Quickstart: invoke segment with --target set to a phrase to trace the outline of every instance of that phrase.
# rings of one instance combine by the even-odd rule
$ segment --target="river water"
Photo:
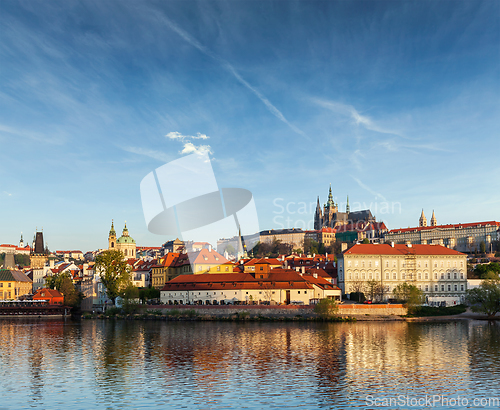
[[[47,320],[0,319],[0,409],[171,409],[271,409],[426,408],[498,408],[500,396],[500,323],[473,321],[438,323],[370,322],[321,324],[317,323],[185,322],[90,320],[80,322]]]

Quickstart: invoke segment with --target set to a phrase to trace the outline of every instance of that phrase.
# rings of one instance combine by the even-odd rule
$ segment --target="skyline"
[[[498,220],[500,197],[499,131],[500,3],[488,1],[316,2],[184,2],[104,3],[0,3],[0,48],[2,80],[0,84],[0,165],[2,224],[1,243],[17,243],[22,231],[29,242],[34,229],[42,227],[50,249],[105,249],[112,218],[118,234],[126,221],[131,235],[140,246],[157,246],[173,238],[149,234],[143,215],[138,184],[151,170],[190,153],[209,152],[219,188],[240,187],[253,192],[261,229],[279,228],[275,217],[312,222],[318,194],[322,205],[327,199],[329,183],[342,211],[348,194],[352,211],[373,203],[372,213],[390,229],[417,226],[422,208],[429,220],[434,209],[439,224]],[[305,202],[307,213],[296,213]],[[388,203],[390,212],[381,212]]]

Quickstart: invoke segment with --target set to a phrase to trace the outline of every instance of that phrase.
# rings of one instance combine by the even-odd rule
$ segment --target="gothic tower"
[[[437,220],[435,216],[434,209],[433,212],[431,220],[431,226],[437,226]]]
[[[319,197],[319,195],[317,199],[317,204],[314,219],[314,228],[315,230],[319,230],[322,228],[323,224],[323,217],[320,204]]]
[[[112,223],[111,228],[109,232],[108,241],[108,248],[109,250],[113,250],[115,249],[116,241],[116,232],[114,228],[114,224],[112,219]]]
[[[421,218],[420,216],[419,222],[419,226],[422,227],[426,227],[427,225],[427,220],[424,214],[424,212],[422,208]]]

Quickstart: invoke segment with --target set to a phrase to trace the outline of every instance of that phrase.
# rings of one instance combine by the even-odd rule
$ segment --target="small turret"
[[[419,220],[419,226],[422,227],[426,227],[427,225],[427,220],[424,214],[424,212],[422,208],[421,216]]]
[[[433,213],[431,219],[431,226],[437,226],[437,220],[433,209]]]

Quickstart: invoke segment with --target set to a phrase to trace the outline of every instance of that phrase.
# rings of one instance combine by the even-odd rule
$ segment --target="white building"
[[[348,294],[360,288],[365,290],[368,281],[375,280],[381,285],[384,300],[391,299],[396,286],[405,282],[416,286],[424,292],[427,303],[452,305],[463,302],[467,285],[467,270],[466,255],[451,249],[439,245],[363,244],[358,244],[344,252],[338,260],[338,273],[339,285],[343,293]]]

